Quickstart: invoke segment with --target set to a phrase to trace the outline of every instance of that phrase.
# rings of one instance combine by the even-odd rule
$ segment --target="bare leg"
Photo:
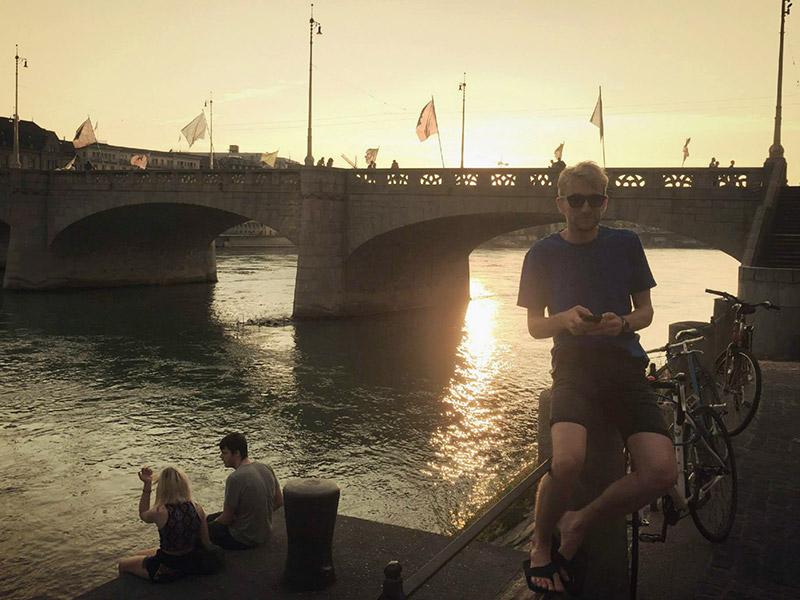
[[[151,548],[140,553],[134,556],[123,558],[118,565],[118,570],[120,574],[127,572],[135,575],[144,579],[149,579],[149,574],[142,565],[144,558],[155,555],[158,548]]]
[[[544,566],[551,562],[551,541],[556,525],[563,514],[568,503],[584,462],[587,436],[585,427],[576,423],[560,422],[553,425],[551,429],[553,444],[553,457],[550,471],[542,480],[539,487],[535,508],[535,524],[532,547],[530,555],[532,567]],[[560,591],[564,590],[559,574],[554,574],[553,581],[540,577],[532,577],[531,581],[540,587]]]
[[[642,432],[631,435],[626,443],[633,460],[635,470],[607,487],[601,495],[581,510],[566,512],[558,523],[562,536],[560,553],[570,560],[583,542],[586,531],[593,525],[606,519],[623,515],[635,511],[668,492],[677,482],[677,470],[672,443],[669,438],[660,434],[648,432]]]

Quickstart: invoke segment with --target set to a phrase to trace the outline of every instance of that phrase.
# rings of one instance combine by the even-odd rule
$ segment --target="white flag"
[[[380,148],[370,148],[366,150],[365,159],[368,166],[374,162],[376,162],[378,152]]]
[[[190,148],[197,139],[204,139],[207,127],[207,124],[204,112],[202,112],[181,130],[182,133],[187,140]]]
[[[278,151],[267,153],[262,154],[260,162],[265,164],[270,167],[274,167],[275,165],[278,154]]]
[[[557,161],[560,161],[562,158],[564,143],[563,141],[559,146],[555,149],[554,154]]]
[[[682,166],[684,165],[686,160],[689,156],[689,151],[688,146],[691,140],[691,138],[687,138],[683,148],[683,157]]]
[[[141,169],[146,169],[147,164],[148,160],[148,156],[143,154],[140,154],[131,156],[130,163],[133,166],[135,166]]]
[[[603,115],[602,102],[602,93],[600,88],[600,90],[597,102],[591,117],[590,122],[599,128],[601,141],[603,139],[604,135]]]
[[[90,119],[88,117],[76,131],[73,141],[74,148],[81,148],[98,142],[97,141]]]
[[[356,158],[356,162],[351,161],[347,156],[342,153],[341,156],[352,168],[357,168],[357,156]]]
[[[420,142],[424,142],[431,135],[438,132],[438,125],[436,117],[433,98],[422,110],[416,127],[416,132]]]

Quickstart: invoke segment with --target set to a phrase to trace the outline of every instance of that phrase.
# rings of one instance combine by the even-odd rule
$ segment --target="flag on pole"
[[[691,140],[690,136],[689,138],[687,138],[683,148],[683,156],[682,167],[684,166],[686,159],[690,156],[688,146]]]
[[[601,140],[603,139],[604,135],[603,112],[602,105],[602,95],[600,90],[596,105],[590,119],[590,122],[599,128],[600,136]]]
[[[375,163],[378,155],[379,148],[370,148],[366,150],[365,159],[368,166],[373,163]]]
[[[433,99],[425,105],[421,112],[416,128],[416,132],[420,142],[424,142],[429,137],[433,134],[438,132],[438,126]]]
[[[138,154],[136,155],[132,155],[130,160],[130,164],[137,167],[141,169],[146,169],[147,164],[148,160],[148,156],[144,154]]]
[[[73,141],[73,146],[76,148],[81,148],[98,142],[93,129],[90,119],[87,118],[76,131]]]
[[[262,154],[260,162],[265,164],[271,168],[275,166],[276,160],[278,155],[278,151],[267,153]]]
[[[558,161],[562,160],[562,156],[563,152],[564,142],[563,142],[555,149],[554,154],[557,161]]]
[[[347,156],[342,153],[341,156],[352,168],[357,168],[357,156],[356,158],[356,162],[351,161]]]
[[[181,130],[182,133],[191,147],[197,139],[204,139],[207,128],[207,123],[204,112],[202,110],[201,113]]]

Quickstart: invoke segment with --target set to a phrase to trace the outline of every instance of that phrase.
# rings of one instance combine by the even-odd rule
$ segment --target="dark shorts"
[[[187,554],[181,555],[175,555],[169,554],[159,549],[154,556],[143,558],[142,567],[147,571],[150,578],[154,583],[167,583],[188,575],[207,575],[215,573],[222,567],[223,561],[221,548],[213,546],[208,549],[198,546]]]
[[[187,554],[177,556],[166,553],[159,549],[154,556],[146,557],[143,561],[142,565],[148,573],[151,581],[158,583],[166,583],[187,575],[191,575],[200,574],[201,570],[196,551],[192,551]]]
[[[560,348],[554,353],[551,419],[551,425],[558,422],[572,422],[588,427],[591,420],[590,416],[600,409],[612,424],[616,426],[625,441],[634,433],[651,432],[671,437],[662,411],[657,402],[657,398],[646,379],[645,370],[647,359],[634,357],[625,350],[610,347],[599,350],[595,344],[591,348],[577,347]]]
[[[229,550],[245,550],[254,547],[242,543],[234,538],[231,534],[228,526],[217,522],[214,520],[223,513],[217,512],[212,514],[207,515],[207,521],[210,540],[214,544]]]

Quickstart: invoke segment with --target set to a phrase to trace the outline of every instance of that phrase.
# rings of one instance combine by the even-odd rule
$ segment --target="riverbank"
[[[638,598],[650,600],[700,600],[745,598],[756,600],[800,598],[800,577],[795,566],[800,563],[800,511],[800,488],[797,465],[800,460],[800,438],[797,433],[800,414],[800,363],[762,363],[764,382],[762,403],[752,425],[734,440],[739,478],[738,507],[734,528],[726,541],[715,545],[702,538],[689,518],[668,530],[667,544],[641,544]],[[389,560],[401,560],[406,579],[450,541],[446,536],[349,517],[338,516],[333,556],[338,582],[324,593],[328,598],[354,600],[378,596],[383,568]],[[265,548],[243,552],[226,552],[226,567],[220,574],[200,579],[189,579],[160,587],[126,574],[80,596],[78,600],[161,598],[175,600],[205,597],[220,599],[245,597],[304,598],[315,594],[294,594],[282,591],[279,581],[285,558],[285,528],[282,510],[276,513],[274,537]],[[493,538],[493,544],[474,542],[415,595],[415,599],[459,600],[470,599],[523,600],[532,597],[519,572],[519,562],[525,557],[532,528],[532,515],[528,512],[521,521]],[[658,515],[651,515],[651,530],[660,527]],[[583,598],[607,598],[587,591]]]
[[[735,522],[729,538],[719,544],[713,544],[702,537],[688,517],[669,529],[666,544],[640,544],[639,598],[649,600],[768,600],[800,598],[800,574],[796,568],[800,563],[800,459],[800,363],[761,362],[763,381],[762,401],[755,419],[743,433],[733,438],[738,474],[738,504]],[[522,550],[527,549],[533,527],[533,516],[530,511],[509,530],[494,536],[492,542]],[[524,581],[520,578],[511,584],[499,600],[531,598]],[[661,523],[660,514],[652,514],[649,531],[659,530]]]

